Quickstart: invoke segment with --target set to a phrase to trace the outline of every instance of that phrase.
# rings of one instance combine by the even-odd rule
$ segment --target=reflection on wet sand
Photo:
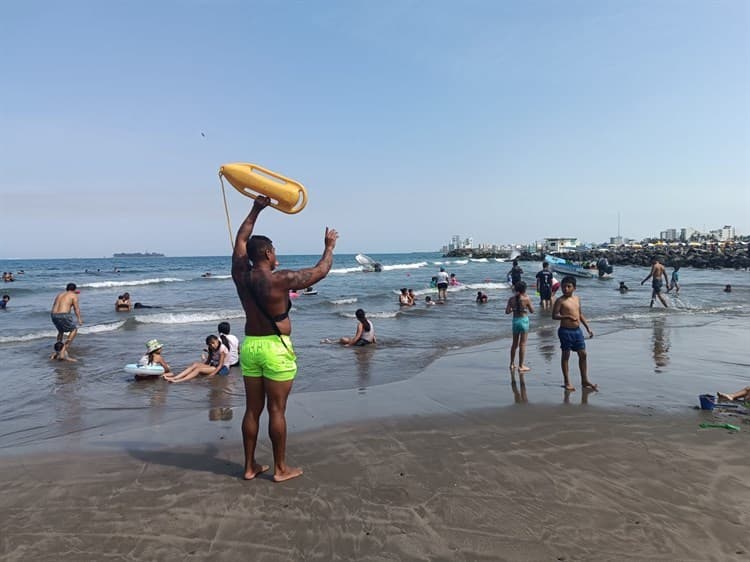
[[[580,393],[581,398],[580,403],[582,405],[588,405],[588,398],[590,394],[596,392],[596,390],[589,388],[582,388],[578,391],[571,391],[564,388],[563,403],[566,404],[571,404],[570,398],[572,393]]]
[[[370,381],[371,363],[374,350],[371,346],[367,346],[363,347],[358,347],[354,349],[354,352],[358,375],[358,390],[359,394],[364,394]]]
[[[653,322],[653,357],[655,366],[654,371],[658,373],[662,372],[661,368],[666,367],[669,363],[669,357],[668,353],[671,345],[669,334],[669,330],[666,326],[666,317],[656,317]]]
[[[232,399],[233,381],[229,376],[215,376],[213,379],[208,381],[209,385],[209,391],[208,398],[210,407],[208,413],[208,419],[211,421],[230,421],[233,417]]]
[[[557,348],[556,346],[558,341],[556,335],[554,326],[545,326],[539,328],[536,333],[537,337],[535,338],[538,343],[539,352],[547,363],[551,363],[555,357]]]
[[[528,403],[528,399],[526,386],[525,381],[524,374],[519,374],[520,388],[517,383],[515,375],[513,371],[511,371],[511,387],[514,397],[514,404],[524,404]]]
[[[55,375],[53,392],[58,399],[54,400],[57,420],[60,424],[63,435],[77,432],[83,429],[83,408],[80,395],[78,391],[81,383],[77,363],[55,363],[54,370]]]
[[[170,386],[160,377],[152,377],[154,378],[141,379],[137,380],[132,378],[128,387],[128,390],[131,394],[138,395],[148,400],[148,419],[150,423],[155,424],[161,422],[166,409],[167,401],[167,390]]]

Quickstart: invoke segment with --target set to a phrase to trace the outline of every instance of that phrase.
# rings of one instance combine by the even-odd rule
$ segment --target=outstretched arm
[[[325,277],[330,270],[333,262],[333,252],[338,236],[337,230],[326,227],[324,241],[325,246],[324,251],[319,261],[314,267],[297,270],[282,270],[274,273],[274,280],[280,280],[283,288],[297,290],[307,287],[316,283]]]

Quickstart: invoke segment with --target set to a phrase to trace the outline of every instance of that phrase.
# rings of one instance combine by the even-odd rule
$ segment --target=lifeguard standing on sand
[[[292,324],[288,314],[291,307],[289,292],[314,285],[327,275],[332,265],[333,253],[338,235],[336,230],[326,228],[323,254],[315,267],[298,270],[275,270],[278,264],[274,246],[268,237],[252,234],[257,216],[271,202],[267,196],[258,196],[249,214],[237,231],[232,261],[232,277],[246,315],[245,337],[240,346],[240,360],[246,395],[246,408],[242,428],[245,457],[244,479],[252,479],[270,467],[256,463],[255,454],[260,416],[267,401],[269,416],[269,433],[272,443],[274,459],[273,481],[280,482],[302,475],[302,469],[287,466],[285,457],[287,432],[285,414],[286,404],[297,370],[296,358],[290,337]]]

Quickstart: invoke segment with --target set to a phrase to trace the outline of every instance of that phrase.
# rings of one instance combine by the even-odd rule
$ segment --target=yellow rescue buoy
[[[307,205],[307,192],[303,185],[282,175],[264,168],[258,165],[249,163],[232,163],[221,166],[219,173],[220,178],[225,178],[238,191],[244,195],[254,199],[260,195],[265,195],[271,199],[270,206],[288,214],[295,214],[299,212]]]

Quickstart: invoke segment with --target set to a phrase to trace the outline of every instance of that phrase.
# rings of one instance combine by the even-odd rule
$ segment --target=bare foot
[[[588,382],[583,384],[582,383],[582,388],[593,391],[598,391],[598,385]]]
[[[515,365],[511,363],[509,366],[510,371],[513,372],[515,371]]]
[[[273,476],[274,482],[283,482],[300,476],[304,473],[301,468],[293,468],[289,467],[283,472],[275,472]]]
[[[571,392],[576,390],[574,386],[570,384],[566,385],[564,385],[562,386],[566,389],[564,390]]]
[[[529,367],[525,365],[521,365],[519,368],[519,372],[527,372],[531,370]]]
[[[721,400],[729,401],[733,401],[733,398],[727,394],[723,393],[717,392],[717,397]]]
[[[245,471],[243,478],[246,480],[252,480],[258,475],[269,470],[271,466],[267,465],[262,465],[255,463],[250,471]]]

